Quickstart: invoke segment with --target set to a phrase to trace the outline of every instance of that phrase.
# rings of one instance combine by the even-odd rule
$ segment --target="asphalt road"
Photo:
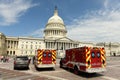
[[[13,70],[13,60],[9,60],[11,61],[7,63],[4,63],[0,62],[0,80],[120,80],[120,75],[119,77],[120,71],[120,63],[119,65],[120,61],[120,57],[107,57],[107,71],[102,73],[92,74],[88,74],[80,72],[80,74],[78,75],[76,75],[71,71],[59,68],[59,59],[57,60],[57,64],[55,68],[56,69],[43,69],[37,70],[35,69],[33,64],[30,64],[29,69],[23,69]]]

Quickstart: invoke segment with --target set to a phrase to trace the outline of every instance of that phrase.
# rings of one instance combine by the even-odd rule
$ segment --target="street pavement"
[[[22,72],[16,71],[5,69],[0,68],[0,80],[51,80],[47,78],[34,75]]]
[[[25,69],[23,69],[13,70],[13,59],[12,59],[8,62],[0,62],[0,80],[54,80],[46,77],[45,77],[32,74],[24,72],[24,71],[28,71]],[[29,70],[29,69],[28,68],[28,70]],[[23,71],[23,72],[22,73],[22,71]]]
[[[57,64],[55,68],[56,69],[44,69],[36,70],[33,64],[31,63],[29,67],[29,69],[25,70],[27,69],[23,69],[13,70],[13,60],[9,60],[11,61],[5,63],[1,62],[0,63],[0,80],[120,80],[120,75],[119,77],[120,71],[120,63],[119,65],[120,61],[120,57],[107,57],[107,71],[102,73],[93,74],[89,74],[83,73],[82,72],[78,75],[76,75],[71,71],[65,69],[59,68],[59,59],[57,59]]]

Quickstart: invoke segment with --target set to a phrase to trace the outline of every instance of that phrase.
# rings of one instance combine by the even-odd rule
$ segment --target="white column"
[[[66,49],[68,49],[68,43],[66,43]]]

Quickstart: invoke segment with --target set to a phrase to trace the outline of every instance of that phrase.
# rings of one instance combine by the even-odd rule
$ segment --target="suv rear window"
[[[28,57],[26,56],[20,56],[15,58],[18,60],[28,60]]]

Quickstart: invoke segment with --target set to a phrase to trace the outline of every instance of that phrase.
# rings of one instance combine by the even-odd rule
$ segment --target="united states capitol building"
[[[57,8],[55,8],[53,16],[49,18],[44,30],[44,36],[43,38],[27,37],[13,37],[7,36],[3,33],[0,33],[0,55],[8,55],[12,56],[19,55],[28,55],[30,56],[35,55],[35,51],[38,49],[56,49],[57,51],[57,56],[61,57],[61,55],[62,57],[65,49],[66,49],[78,47],[85,46],[100,46],[105,47],[107,57],[108,56],[115,56],[120,55],[120,43],[116,42],[102,42],[98,43],[86,42],[75,41],[71,39],[66,36],[67,32],[67,30],[63,20],[58,14],[58,12]]]

